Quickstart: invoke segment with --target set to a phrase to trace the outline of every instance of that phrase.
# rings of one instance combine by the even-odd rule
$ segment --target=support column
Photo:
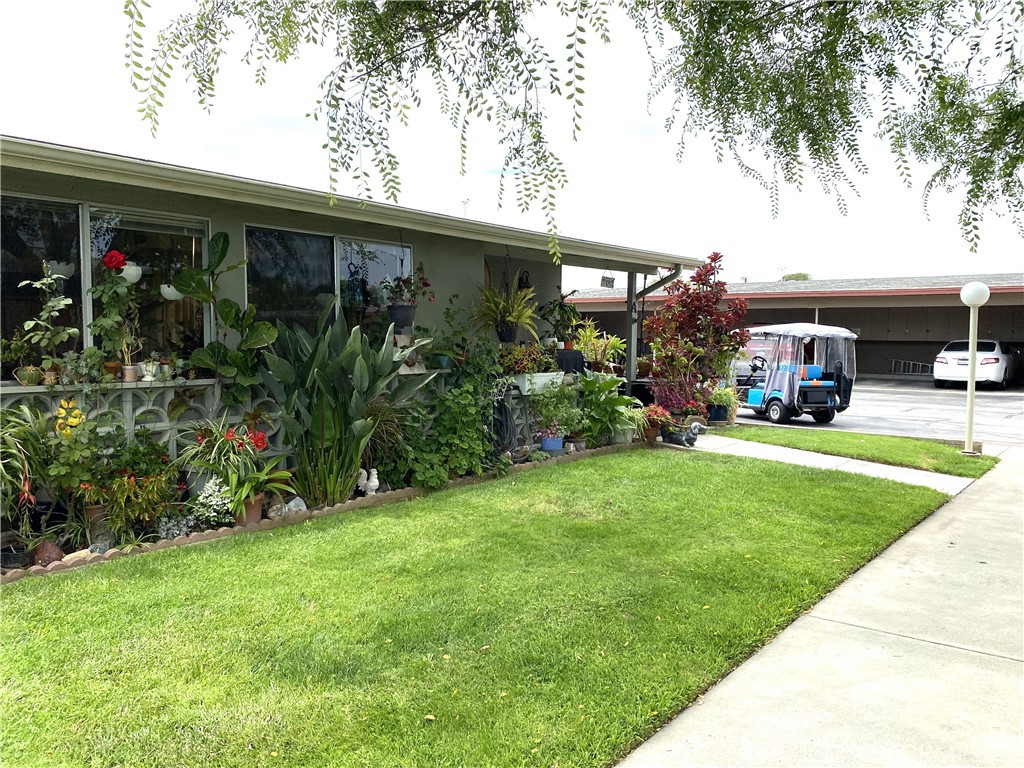
[[[624,369],[625,376],[628,381],[633,381],[636,377],[638,324],[637,289],[637,274],[633,272],[627,272],[627,285],[626,308],[627,314],[626,357]]]

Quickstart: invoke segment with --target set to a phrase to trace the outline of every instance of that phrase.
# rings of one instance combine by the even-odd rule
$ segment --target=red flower
[[[169,459],[170,458],[166,455],[165,455],[161,457],[161,461],[163,464],[167,464]]]
[[[202,444],[205,440],[205,436],[200,433],[197,433],[196,438],[197,436],[197,442],[198,444]]]
[[[82,482],[84,483],[80,483],[80,489],[84,490],[88,490],[92,488],[89,484]]]
[[[243,450],[245,447],[245,441],[241,439],[237,441],[237,446],[238,450]]]
[[[110,250],[103,258],[103,263],[106,268],[111,270],[122,269],[126,264],[127,260],[124,254],[116,250]]]
[[[120,474],[123,476],[127,475],[128,474],[128,470],[123,468],[120,470]]]
[[[186,485],[184,482],[180,482],[179,484],[178,482],[178,491],[182,491],[186,490]]]
[[[229,428],[224,435],[224,439],[229,441],[236,440],[238,436],[236,434],[233,428]]]
[[[267,443],[266,433],[261,431],[255,431],[250,436],[253,446],[257,451],[261,451],[267,448],[268,442]]]

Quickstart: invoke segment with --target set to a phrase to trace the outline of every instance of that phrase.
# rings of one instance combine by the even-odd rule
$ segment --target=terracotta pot
[[[103,366],[104,370],[104,373],[108,374],[116,378],[121,368],[121,364],[117,361],[106,361]]]
[[[244,508],[244,512],[237,516],[237,521],[239,525],[250,525],[258,522],[262,517],[264,494],[260,493],[251,499],[245,502]]]
[[[570,340],[568,340],[564,342],[564,349],[569,350],[575,349],[574,348],[574,342]]]
[[[100,524],[106,521],[108,517],[107,508],[107,504],[99,503],[95,504],[86,505],[84,509],[89,519],[91,524],[96,525]]]
[[[647,442],[654,443],[657,439],[661,432],[661,427],[654,426],[652,427],[648,427],[644,429],[644,436]]]
[[[49,540],[42,540],[33,550],[33,564],[38,565],[45,566],[51,563],[62,559],[65,554],[61,548],[53,542]]]

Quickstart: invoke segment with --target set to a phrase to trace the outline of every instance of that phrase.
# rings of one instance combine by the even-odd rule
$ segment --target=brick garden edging
[[[91,553],[68,560],[58,560],[46,566],[34,565],[24,569],[9,569],[0,576],[0,584],[9,584],[29,576],[43,576],[79,568],[128,556],[134,556],[160,550],[193,545],[240,534],[274,529],[303,523],[309,520],[426,496],[433,492],[423,488],[408,487],[392,491],[355,498],[340,504],[273,518],[262,519],[255,524],[214,529],[140,545],[129,550],[113,548],[104,553]],[[612,445],[555,457],[543,461],[512,465],[506,474],[511,475],[554,464],[570,463],[582,459],[650,447],[645,441],[630,444]],[[466,487],[499,478],[497,470],[482,475],[458,478],[449,482],[442,490]]]

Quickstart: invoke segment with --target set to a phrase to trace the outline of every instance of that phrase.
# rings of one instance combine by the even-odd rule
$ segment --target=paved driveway
[[[857,379],[850,408],[829,425],[815,425],[808,415],[795,420],[791,424],[819,430],[825,429],[963,440],[966,426],[966,388],[935,389],[930,381],[895,381],[862,377]],[[1024,388],[1018,386],[1004,392],[980,389],[976,392],[974,438],[983,442],[1024,446]],[[740,409],[738,423],[771,425],[766,417],[757,417],[747,410]]]

